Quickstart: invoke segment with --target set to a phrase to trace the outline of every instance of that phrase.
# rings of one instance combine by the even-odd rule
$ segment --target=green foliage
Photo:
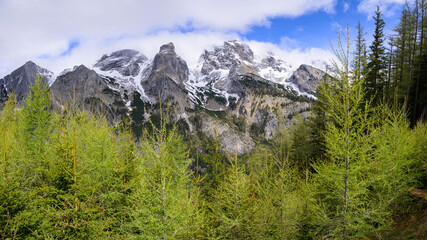
[[[354,54],[353,52],[354,56],[352,63],[353,69],[354,79],[359,80],[360,78],[365,76],[367,72],[367,59],[366,40],[364,36],[365,36],[366,32],[364,32],[364,27],[361,26],[360,22],[359,20],[357,27],[356,50],[355,48]]]
[[[52,116],[51,112],[50,93],[48,86],[43,81],[42,77],[36,77],[34,85],[30,86],[30,90],[24,101],[19,125],[21,129],[22,139],[24,147],[23,152],[24,150],[27,159],[27,163],[24,167],[23,174],[27,175],[31,184],[35,184],[45,177],[43,173],[46,167],[46,163],[42,161],[43,157],[46,153],[47,146],[46,142],[50,135],[52,130],[51,128]]]
[[[419,177],[415,146],[408,126],[401,110],[393,111],[386,105],[382,105],[375,109],[369,106],[369,101],[364,100],[363,77],[354,80],[355,75],[349,75],[349,38],[346,37],[347,48],[342,47],[340,39],[336,53],[341,62],[342,69],[335,65],[339,75],[331,80],[332,91],[325,91],[321,94],[326,97],[325,111],[333,121],[327,125],[325,136],[326,155],[330,161],[315,164],[315,186],[316,192],[314,196],[319,206],[315,223],[318,227],[319,233],[325,237],[340,239],[354,239],[363,238],[380,232],[389,229],[392,216],[411,201],[407,190],[416,186]]]
[[[225,173],[223,181],[217,187],[213,200],[210,204],[209,208],[212,213],[212,220],[211,226],[213,234],[216,238],[225,239],[249,239],[253,238],[252,222],[253,218],[252,217],[257,206],[251,197],[254,191],[249,176],[244,171],[244,169],[238,166],[237,157],[235,155],[234,160]]]
[[[166,122],[161,116],[160,121],[160,128],[156,128],[153,124],[153,134],[148,136],[142,143],[143,160],[139,163],[140,178],[138,182],[139,185],[135,193],[132,197],[136,204],[132,206],[134,214],[133,232],[144,239],[175,238],[180,238],[180,236],[185,236],[188,225],[195,212],[193,202],[195,196],[191,194],[193,187],[190,180],[188,152],[186,147],[181,138],[177,136],[175,128],[168,132],[166,130]]]
[[[420,182],[425,184],[426,186],[427,181],[427,163],[426,159],[427,145],[427,124],[422,122],[419,122],[416,126],[414,130],[414,140],[416,143],[416,153],[417,159],[419,162],[418,166],[420,166],[422,174]],[[427,187],[425,186],[424,186],[425,189]]]

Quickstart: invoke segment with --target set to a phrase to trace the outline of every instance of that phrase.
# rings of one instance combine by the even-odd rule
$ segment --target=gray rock
[[[308,65],[302,64],[293,74],[289,79],[288,81],[297,85],[297,86],[301,92],[305,92],[311,94],[311,95],[315,95],[316,87],[317,89],[319,79],[323,78],[325,74],[326,73],[321,70]]]
[[[168,43],[160,47],[160,51],[155,57],[153,61],[153,65],[151,74],[150,78],[156,75],[161,74],[165,75],[172,80],[177,84],[184,87],[183,82],[188,81],[189,70],[187,65],[185,61],[175,53],[175,48],[173,43]]]
[[[201,71],[202,75],[208,75],[214,70],[222,69],[225,70],[229,70],[242,64],[253,65],[254,55],[252,51],[249,46],[238,41],[226,41],[223,46],[214,48],[214,50],[209,51],[205,50],[205,52],[201,55],[200,59],[203,59],[203,65]]]
[[[22,102],[29,91],[31,85],[33,85],[37,76],[42,76],[44,84],[48,84],[52,77],[53,73],[46,69],[40,67],[33,62],[29,61],[19,68],[15,70],[10,74],[6,76],[2,79],[0,79],[0,83],[3,83],[4,86],[3,89],[7,89],[7,93],[14,92],[15,95],[18,102]]]
[[[118,118],[126,112],[125,104],[121,98],[120,93],[115,90],[110,88],[106,82],[106,80],[100,76],[94,71],[87,68],[83,65],[80,65],[72,71],[58,77],[56,81],[52,84],[51,89],[52,100],[54,105],[57,109],[63,109],[66,103],[75,104],[79,107],[87,108],[91,110],[101,111],[103,113],[107,113],[107,117],[111,120]]]
[[[312,100],[306,97],[298,96],[295,92],[300,91],[302,96],[314,95],[319,79],[325,75],[323,71],[307,65],[301,65],[294,73],[291,66],[271,53],[264,56],[255,56],[249,46],[239,41],[226,41],[223,45],[203,52],[196,67],[190,71],[185,61],[176,54],[174,45],[170,43],[161,46],[158,53],[151,62],[142,54],[134,50],[124,49],[101,57],[94,66],[95,72],[82,65],[63,72],[51,86],[53,105],[56,109],[62,109],[67,101],[75,104],[79,107],[105,112],[110,120],[115,120],[129,111],[134,111],[130,115],[133,121],[137,121],[141,125],[151,116],[158,114],[159,93],[162,104],[170,104],[169,114],[172,121],[184,120],[190,132],[196,136],[200,133],[217,139],[226,151],[232,154],[237,150],[238,154],[250,153],[256,146],[256,142],[264,139],[269,140],[274,137],[278,129],[291,126],[293,117],[297,112],[306,117]],[[29,90],[25,88],[33,78],[27,76],[41,70],[34,64],[28,63],[0,81],[0,107],[4,103],[10,89],[18,90],[22,99]],[[138,113],[132,104],[136,102],[133,96],[138,96],[139,105],[145,110]],[[205,110],[196,111],[195,105],[200,106]]]
[[[159,94],[162,102],[167,103],[168,102],[176,107],[176,114],[182,114],[185,110],[186,107],[190,107],[191,105],[188,95],[183,82],[188,80],[189,71],[186,62],[175,53],[174,44],[171,43],[161,46],[159,53],[155,57],[151,67],[146,69],[151,70],[150,74],[140,82],[146,95],[149,97],[150,101],[154,103],[158,102]]]
[[[8,96],[7,91],[3,83],[1,81],[0,84],[0,109],[2,109],[5,103],[8,99]]]

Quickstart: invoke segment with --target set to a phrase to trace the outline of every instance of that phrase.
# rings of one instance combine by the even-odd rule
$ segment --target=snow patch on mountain
[[[286,89],[294,94],[307,97],[313,99],[317,99],[312,92],[308,92],[301,88],[301,84],[290,80],[298,69],[275,55],[271,52],[254,53],[250,47],[244,42],[235,40],[224,42],[223,46],[216,46],[203,52],[195,65],[189,67],[188,79],[183,79],[183,83],[189,97],[192,102],[207,108],[207,104],[210,99],[222,99],[222,103],[224,107],[228,107],[231,101],[239,101],[243,95],[241,87],[238,82],[241,76],[246,75],[252,75],[273,83],[282,85]],[[127,49],[118,51],[114,52],[109,55],[105,54],[93,65],[93,69],[100,75],[110,80],[109,86],[116,91],[119,86],[129,93],[135,91],[140,92],[142,101],[150,101],[143,88],[140,82],[152,75],[153,59],[149,59],[144,55],[138,51]],[[167,54],[169,45],[162,46],[160,53]]]
[[[146,56],[141,53],[137,51],[128,49],[118,51],[114,52],[109,55],[105,55],[93,65],[93,70],[97,72],[98,74],[107,78],[114,79],[116,84],[118,84],[129,92],[138,91],[141,95],[141,99],[149,102],[149,98],[147,97],[141,84],[141,80],[147,75],[146,69],[149,68],[151,62]],[[109,85],[110,88],[114,88],[111,83]]]

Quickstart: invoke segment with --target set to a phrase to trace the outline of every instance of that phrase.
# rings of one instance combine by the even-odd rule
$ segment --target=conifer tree
[[[424,0],[416,1],[418,13],[419,18],[417,19],[418,23],[419,37],[418,47],[418,51],[415,56],[414,77],[413,86],[410,88],[413,89],[413,94],[410,96],[413,97],[412,103],[413,102],[411,121],[411,126],[415,126],[416,122],[421,119],[425,121],[427,117],[426,115],[427,109],[427,98],[425,92],[427,92],[427,78],[425,77],[427,73],[427,43],[426,39],[427,35],[427,18],[426,14],[427,10],[427,2]]]
[[[160,128],[157,128],[152,124],[154,130],[152,135],[142,142],[142,158],[140,162],[140,172],[139,185],[133,197],[134,207],[133,226],[135,237],[140,237],[144,239],[174,239],[182,237],[186,235],[186,229],[196,210],[193,203],[194,197],[192,194],[193,188],[190,177],[189,170],[189,161],[187,148],[180,137],[178,137],[175,128],[168,132],[166,129],[166,120],[161,117]]]
[[[374,16],[375,24],[375,31],[373,35],[374,39],[370,47],[370,53],[368,59],[367,70],[368,72],[366,76],[365,84],[364,84],[368,98],[375,98],[374,103],[379,102],[384,90],[384,85],[386,65],[384,41],[385,37],[383,31],[385,24],[384,20],[382,18],[381,11],[378,5]]]
[[[327,72],[324,77],[320,79],[318,85],[316,89],[316,93],[317,101],[313,104],[312,109],[312,115],[308,117],[308,121],[307,124],[309,128],[310,140],[310,148],[312,153],[311,158],[315,161],[319,161],[325,158],[325,140],[324,135],[326,130],[326,126],[333,121],[327,113],[325,112],[327,100],[326,96],[323,95],[324,92],[330,92],[331,95],[334,88],[330,84],[329,80],[330,76]]]
[[[357,80],[366,75],[367,67],[367,57],[366,42],[364,28],[360,23],[360,21],[359,20],[357,27],[356,25],[357,31],[356,44],[356,48],[353,54],[354,54],[354,60],[352,64],[354,69],[354,78]]]
[[[357,237],[358,233],[363,235],[358,229],[363,227],[366,223],[363,219],[367,217],[368,212],[360,205],[363,200],[357,198],[364,191],[363,186],[363,167],[369,154],[370,148],[367,144],[369,141],[369,135],[365,135],[369,122],[367,118],[367,112],[360,111],[361,107],[366,104],[364,100],[364,92],[362,86],[364,78],[363,77],[358,80],[351,78],[350,71],[350,41],[347,27],[347,32],[343,45],[340,33],[338,36],[338,47],[333,49],[341,63],[332,62],[338,74],[331,79],[331,85],[337,91],[329,91],[323,88],[322,93],[326,98],[325,110],[333,119],[334,124],[328,124],[325,139],[327,151],[327,155],[330,159],[331,163],[323,163],[315,167],[322,186],[319,186],[318,193],[327,208],[325,214],[331,218],[336,219],[328,227],[328,235],[335,238],[347,239]]]
[[[11,94],[2,111],[0,115],[0,160],[1,158],[0,176],[0,239],[11,239],[18,238],[23,236],[19,230],[20,223],[17,221],[16,217],[24,211],[26,202],[26,193],[24,195],[22,182],[25,180],[20,178],[19,170],[21,167],[19,160],[19,152],[17,148],[16,149],[18,142],[16,137],[17,127],[18,112],[15,108],[19,106],[13,93]]]
[[[52,121],[50,92],[48,87],[44,82],[42,76],[37,76],[34,85],[30,86],[30,90],[24,101],[20,122],[21,129],[21,133],[23,137],[23,142],[26,148],[24,150],[26,154],[28,164],[24,167],[24,175],[27,175],[31,184],[39,184],[45,177],[43,173],[48,165],[42,160],[46,152],[47,141],[51,133],[51,121]]]
[[[223,180],[219,185],[216,191],[214,199],[210,208],[214,219],[212,224],[213,228],[213,233],[216,238],[237,239],[251,239],[253,236],[253,220],[254,212],[256,208],[255,199],[251,196],[254,191],[250,177],[245,172],[244,168],[238,164],[237,153],[237,148],[236,153],[232,159],[230,156],[230,166],[227,170]]]

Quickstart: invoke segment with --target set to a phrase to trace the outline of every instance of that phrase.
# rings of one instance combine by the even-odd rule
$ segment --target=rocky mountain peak
[[[34,82],[36,77],[41,76],[43,77],[43,82],[47,84],[51,82],[53,77],[53,73],[46,69],[40,67],[32,61],[28,61],[22,66],[17,69],[10,74],[6,76],[2,79],[0,79],[0,84],[2,84],[3,88],[2,92],[9,92],[13,91],[18,101],[22,102],[28,92],[30,87]]]
[[[288,80],[290,82],[295,84],[299,88],[301,92],[304,92],[315,96],[315,92],[318,85],[318,80],[324,77],[325,73],[321,70],[305,64],[303,64],[299,66],[299,67]]]
[[[162,45],[160,48],[160,52],[158,53],[170,53],[175,54],[175,48],[173,43],[171,41],[170,43]]]
[[[155,56],[153,61],[147,69],[149,74],[141,80],[141,85],[144,90],[144,93],[151,102],[158,102],[160,93],[161,101],[165,103],[168,102],[172,104],[176,104],[177,108],[173,111],[177,116],[185,112],[185,109],[191,105],[187,92],[186,93],[184,82],[188,81],[189,73],[188,66],[184,60],[176,54],[173,42],[160,46],[160,51]]]
[[[242,65],[240,64],[252,65],[254,58],[254,54],[248,45],[236,40],[224,42],[223,46],[216,47],[212,50],[207,50],[202,54],[200,58],[203,62],[203,65],[201,71],[202,75],[207,75],[213,71],[221,69],[225,70],[229,70],[236,67]]]
[[[109,79],[98,75],[95,71],[90,69],[83,65],[79,65],[64,74],[59,76],[54,83],[50,86],[52,100],[54,107],[62,110],[66,103],[76,103],[76,106],[106,113],[107,118],[112,121],[113,119],[120,118],[120,116],[125,110],[125,100],[121,94],[119,89],[112,88],[108,84]]]
[[[101,71],[112,72],[116,71],[123,76],[129,77],[130,76],[135,77],[142,71],[141,66],[148,60],[146,56],[139,52],[135,50],[127,49],[116,51],[108,55],[103,55],[100,60],[98,60],[94,67],[100,69]]]
[[[224,50],[238,55],[238,58],[240,58],[240,60],[251,62],[254,60],[254,54],[252,50],[251,50],[249,46],[241,42],[236,40],[231,40],[233,41],[228,41],[224,42]]]
[[[32,68],[37,67],[37,63],[36,65],[33,61],[29,60],[31,61],[27,61],[23,66],[28,68]]]
[[[172,121],[181,121],[183,127],[187,126],[190,132],[200,132],[208,136],[213,136],[213,129],[207,126],[214,126],[217,121],[216,114],[225,121],[218,125],[219,140],[226,151],[234,151],[237,143],[240,154],[251,151],[255,145],[255,140],[271,139],[277,129],[278,119],[288,119],[285,124],[290,125],[290,119],[295,112],[306,113],[313,99],[318,80],[325,75],[322,71],[308,65],[301,65],[297,70],[273,53],[260,54],[252,51],[248,45],[239,41],[226,41],[222,45],[204,51],[196,65],[191,67],[191,73],[185,61],[176,53],[174,43],[168,43],[161,46],[158,53],[150,60],[137,50],[125,49],[103,55],[94,65],[92,69],[82,65],[63,71],[50,87],[53,105],[58,110],[62,109],[66,102],[74,102],[76,106],[91,109],[105,113],[110,120],[116,120],[122,116],[127,115],[140,127],[151,117],[159,113],[159,96],[162,104],[169,104]],[[7,99],[7,93],[13,90],[22,99],[28,92],[29,87],[37,73],[42,73],[45,77],[51,73],[30,61],[0,81],[0,109]],[[283,116],[278,116],[279,111]]]
[[[155,57],[152,64],[152,71],[150,77],[151,79],[153,74],[154,75],[162,74],[168,77],[172,80],[177,84],[183,86],[183,82],[188,81],[189,70],[187,65],[185,61],[175,53],[175,48],[172,42],[167,44],[161,45],[159,53]]]

